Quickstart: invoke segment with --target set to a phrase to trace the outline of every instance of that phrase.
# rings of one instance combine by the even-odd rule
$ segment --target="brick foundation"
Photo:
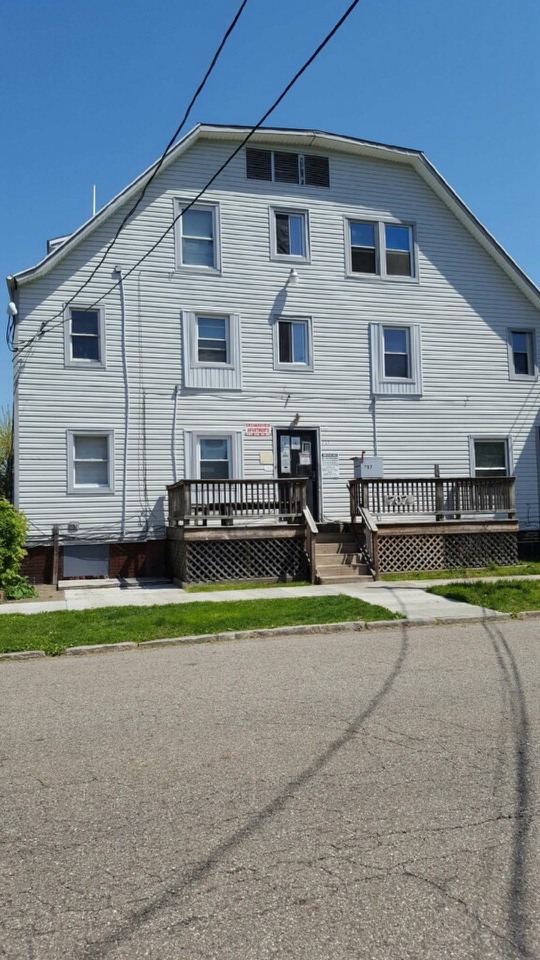
[[[125,578],[142,577],[161,577],[168,576],[167,551],[167,540],[154,540],[156,541],[120,543],[109,544],[109,578],[121,577]],[[28,553],[23,562],[21,572],[33,583],[52,583],[53,553],[52,546],[29,547]],[[60,546],[59,567],[59,579],[63,578],[63,548]]]

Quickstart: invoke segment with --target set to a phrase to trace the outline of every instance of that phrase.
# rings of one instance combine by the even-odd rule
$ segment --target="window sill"
[[[114,495],[114,490],[109,488],[105,489],[88,488],[78,487],[77,488],[69,489],[68,492],[68,496],[95,496]]]
[[[274,364],[274,370],[277,372],[283,372],[305,374],[314,373],[314,368],[313,364],[306,364],[284,363],[278,362]]]
[[[382,276],[381,274],[371,273],[362,273],[350,271],[346,271],[345,276],[348,279],[376,282],[377,283],[392,283],[419,284],[419,278],[416,276],[412,277],[398,276]]]
[[[221,267],[209,267],[193,265],[176,265],[175,269],[172,274],[176,275],[191,274],[208,276],[211,275],[222,276],[222,271]]]
[[[290,255],[270,254],[270,261],[279,263],[302,264],[311,264],[311,258],[294,255]]]
[[[105,363],[93,361],[75,360],[69,360],[64,362],[64,369],[74,368],[79,369],[106,370],[107,368]]]

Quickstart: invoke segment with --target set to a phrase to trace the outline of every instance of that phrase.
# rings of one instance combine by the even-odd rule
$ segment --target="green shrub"
[[[34,587],[30,585],[27,579],[19,574],[10,571],[5,573],[2,579],[2,588],[5,601],[18,600],[35,597],[36,593]]]
[[[20,574],[20,567],[23,559],[26,554],[25,545],[28,524],[25,516],[14,508],[6,499],[0,499],[0,587],[4,592],[5,599],[19,599],[25,596],[35,596],[34,590]]]

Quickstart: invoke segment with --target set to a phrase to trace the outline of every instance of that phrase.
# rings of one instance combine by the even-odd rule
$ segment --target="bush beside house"
[[[3,497],[0,501],[0,590],[5,600],[15,600],[34,596],[35,592],[26,579],[19,574],[22,561],[26,553],[25,546],[28,523],[26,517]]]

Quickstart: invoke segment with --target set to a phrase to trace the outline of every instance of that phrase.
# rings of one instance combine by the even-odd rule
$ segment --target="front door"
[[[280,429],[276,430],[277,442],[278,477],[284,479],[302,477],[307,479],[307,504],[315,520],[319,520],[318,450],[317,430],[287,429]]]

